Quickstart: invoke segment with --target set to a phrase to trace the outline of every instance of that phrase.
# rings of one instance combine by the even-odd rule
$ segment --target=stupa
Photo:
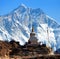
[[[32,31],[31,31],[29,40],[31,43],[32,44],[37,44],[38,42],[38,40],[34,31],[34,27],[32,25]]]

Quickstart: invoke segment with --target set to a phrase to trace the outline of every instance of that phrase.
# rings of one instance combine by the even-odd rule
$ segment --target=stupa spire
[[[32,32],[34,32],[34,27],[32,25]]]

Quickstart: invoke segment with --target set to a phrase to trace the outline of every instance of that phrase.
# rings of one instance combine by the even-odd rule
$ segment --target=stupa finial
[[[32,25],[32,32],[34,32],[34,27]]]

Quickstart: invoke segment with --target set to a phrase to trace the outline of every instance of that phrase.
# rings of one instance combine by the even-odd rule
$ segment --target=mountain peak
[[[27,6],[22,3],[23,4],[19,5],[25,8],[27,8]]]
[[[0,38],[2,38],[3,42],[5,40],[9,40],[10,41],[12,37],[15,41],[19,41],[21,45],[22,44],[23,44],[28,41],[28,40],[30,36],[29,37],[31,30],[33,24],[35,31],[35,33],[38,35],[36,35],[40,42],[41,41],[43,43],[48,44],[46,45],[50,44],[53,49],[57,47],[58,49],[60,45],[60,29],[59,31],[55,29],[60,28],[59,24],[51,18],[47,16],[46,17],[46,13],[45,15],[44,12],[39,8],[35,9],[31,8],[30,9],[28,8],[23,4],[21,4],[21,5],[9,14],[7,15],[9,16],[5,15],[4,17],[0,17]],[[48,31],[48,33],[49,35],[47,35],[47,25],[49,30]],[[49,36],[49,40],[47,39],[48,37]],[[48,23],[47,21],[48,18]]]

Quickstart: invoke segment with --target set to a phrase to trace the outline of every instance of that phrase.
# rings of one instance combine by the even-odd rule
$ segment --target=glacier
[[[60,24],[59,24],[55,21],[56,20],[52,18],[47,15],[39,8],[35,9],[26,7],[23,3],[22,5],[21,5],[17,8],[11,12],[5,15],[1,16],[0,17],[0,40],[5,41],[11,41],[12,39],[16,41],[20,42],[21,45],[24,45],[26,41],[27,42],[28,42],[30,35],[30,31],[31,33],[32,26],[34,26],[34,30],[36,34],[37,39],[38,37],[38,42],[41,42],[47,45],[48,46],[52,47],[54,52],[55,51],[57,51],[55,50],[60,48]],[[48,30],[48,34],[47,32]]]

